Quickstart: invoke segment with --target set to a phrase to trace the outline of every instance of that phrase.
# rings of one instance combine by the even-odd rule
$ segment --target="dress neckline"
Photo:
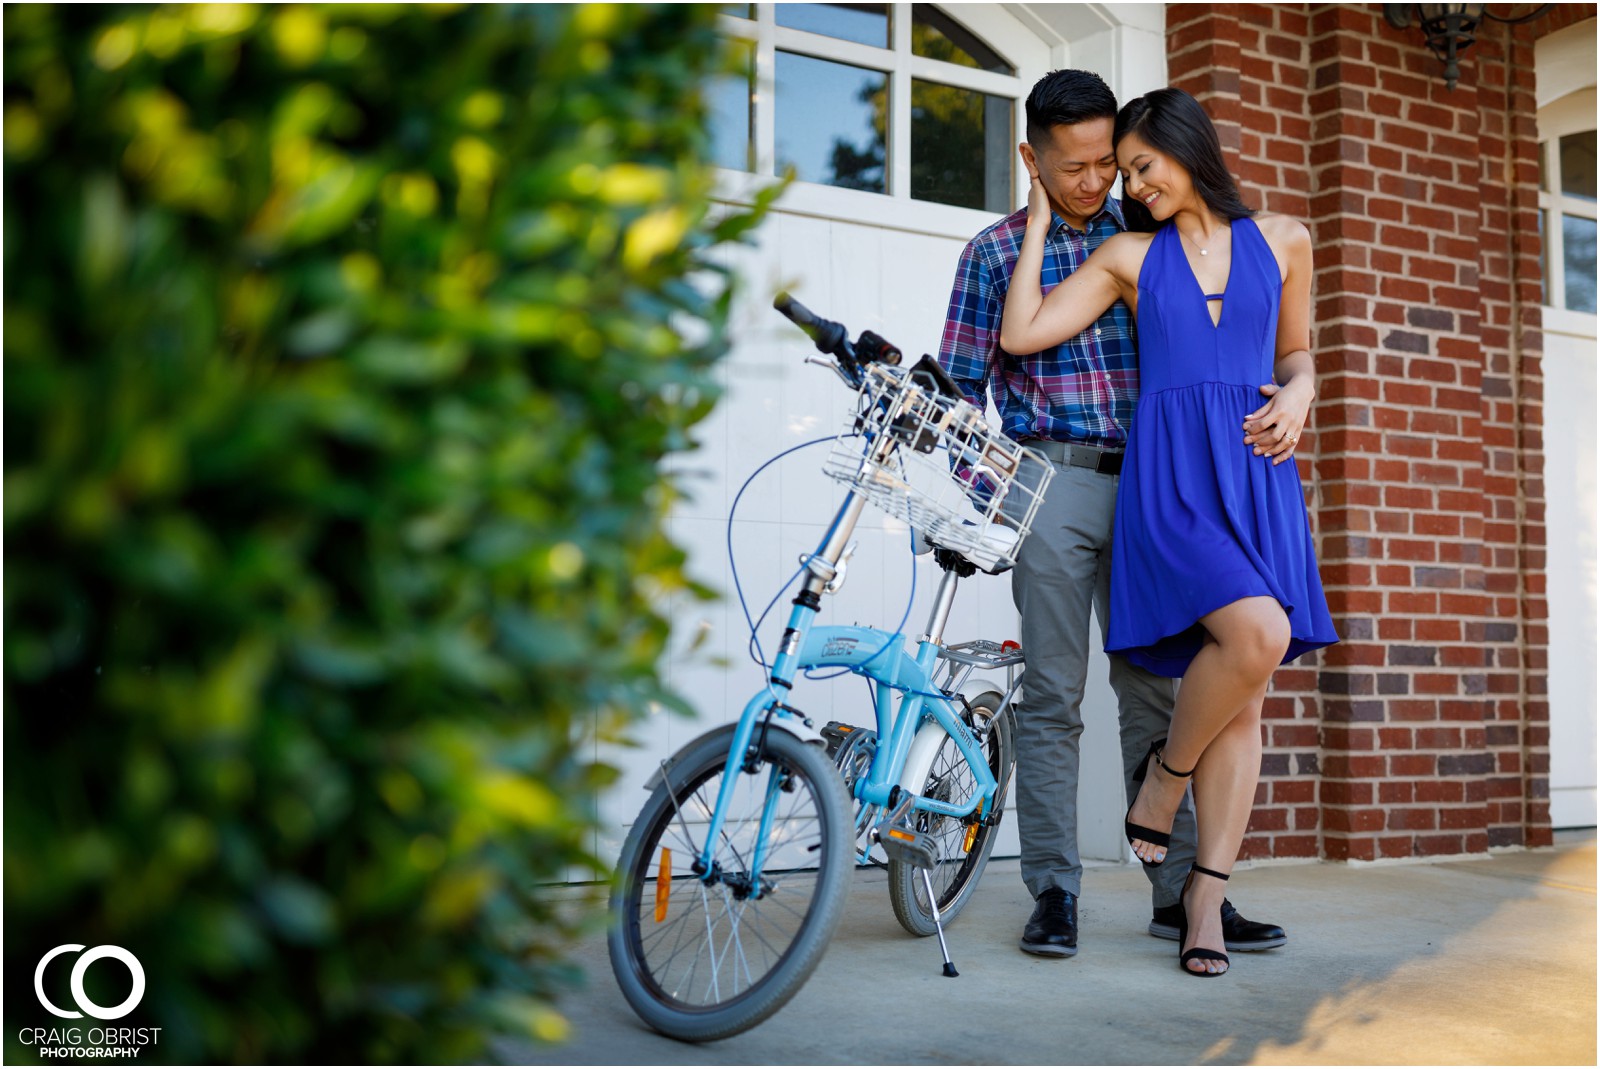
[[[1183,245],[1182,236],[1177,229],[1176,223],[1169,223],[1177,247],[1177,253],[1184,263],[1187,275],[1195,291],[1201,297],[1201,307],[1207,321],[1214,332],[1220,330],[1222,319],[1228,315],[1230,302],[1226,299],[1236,268],[1237,242],[1230,242],[1228,274],[1220,293],[1213,295],[1206,293]],[[1216,319],[1212,320],[1210,313],[1209,302],[1215,298],[1223,303]],[[1230,221],[1230,226],[1243,222],[1249,222],[1249,216]]]

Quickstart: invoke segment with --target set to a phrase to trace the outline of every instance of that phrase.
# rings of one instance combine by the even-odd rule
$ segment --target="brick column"
[[[1204,106],[1215,124],[1229,169],[1237,175],[1240,159],[1241,135],[1239,91],[1241,82],[1238,4],[1167,4],[1168,79],[1170,84],[1184,88]]]
[[[1549,844],[1549,709],[1545,686],[1547,641],[1542,477],[1541,262],[1537,193],[1538,171],[1532,36],[1536,28],[1488,24],[1479,35],[1477,73],[1478,146],[1482,163],[1483,221],[1479,244],[1479,285],[1484,319],[1481,334],[1485,366],[1481,396],[1485,586],[1493,601],[1482,639],[1487,695],[1486,744],[1493,763],[1486,786],[1489,846],[1504,847]]]
[[[1310,433],[1299,451],[1330,608],[1345,642],[1277,673],[1266,709],[1263,777],[1243,856],[1320,856],[1353,860],[1446,855],[1549,842],[1540,351],[1532,32],[1485,24],[1452,93],[1417,31],[1388,27],[1379,5],[1190,5],[1167,8],[1170,77],[1212,112],[1248,202],[1307,220],[1314,242],[1313,319],[1320,392]]]

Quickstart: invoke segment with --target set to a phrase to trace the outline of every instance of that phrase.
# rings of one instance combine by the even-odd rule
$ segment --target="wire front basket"
[[[836,441],[824,466],[825,473],[862,494],[878,509],[904,522],[936,544],[956,550],[989,572],[1013,565],[1055,469],[1045,458],[990,429],[981,412],[969,402],[942,394],[934,382],[915,371],[875,363],[867,368],[858,411]],[[888,449],[887,438],[899,445]]]

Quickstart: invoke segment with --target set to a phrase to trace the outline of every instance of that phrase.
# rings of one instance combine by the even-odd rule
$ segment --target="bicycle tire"
[[[839,775],[822,748],[775,728],[768,733],[757,772],[735,771],[740,781],[730,801],[714,862],[726,877],[708,886],[693,871],[726,769],[734,724],[700,737],[686,749],[653,792],[625,840],[611,903],[613,922],[607,944],[613,971],[627,1002],[649,1026],[673,1038],[697,1043],[728,1037],[753,1027],[781,1008],[810,976],[826,950],[842,915],[853,867],[853,810]],[[739,897],[738,883],[755,842],[772,774],[785,776],[768,839],[763,895]],[[661,872],[668,873],[670,891],[658,895]]]
[[[926,812],[918,814],[916,828],[932,834],[940,847],[940,860],[929,873],[939,907],[940,919],[947,926],[954,921],[971,898],[994,847],[999,830],[998,823],[979,822],[970,845],[965,840],[972,823]],[[894,916],[908,933],[922,938],[937,932],[921,870],[893,858],[888,864],[888,883]],[[919,730],[936,731],[945,736],[935,755],[920,793],[949,802],[962,802],[976,794],[976,782],[954,741],[936,722],[930,721]],[[1006,782],[1014,762],[1010,712],[995,715],[983,744],[991,772],[999,783]],[[998,692],[986,692],[970,703],[974,709],[997,710],[1004,699]]]

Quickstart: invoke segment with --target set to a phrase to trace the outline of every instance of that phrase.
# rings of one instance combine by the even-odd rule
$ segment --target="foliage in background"
[[[583,917],[535,885],[606,867],[591,855],[594,794],[613,774],[593,761],[593,741],[674,700],[657,677],[667,594],[698,595],[661,523],[672,494],[656,469],[715,401],[710,369],[724,350],[728,284],[707,251],[751,227],[766,206],[712,223],[700,85],[722,60],[708,6],[9,6],[4,13],[5,937],[7,1060],[31,1060],[17,1029],[56,1024],[32,996],[33,965],[58,943],[123,945],[143,960],[150,988],[125,1025],[165,1029],[140,1060],[457,1061],[484,1057],[492,1035],[559,1038],[560,942]],[[119,1002],[128,981],[114,963],[89,972],[101,1005]],[[68,966],[52,968],[50,990],[65,1004]]]

